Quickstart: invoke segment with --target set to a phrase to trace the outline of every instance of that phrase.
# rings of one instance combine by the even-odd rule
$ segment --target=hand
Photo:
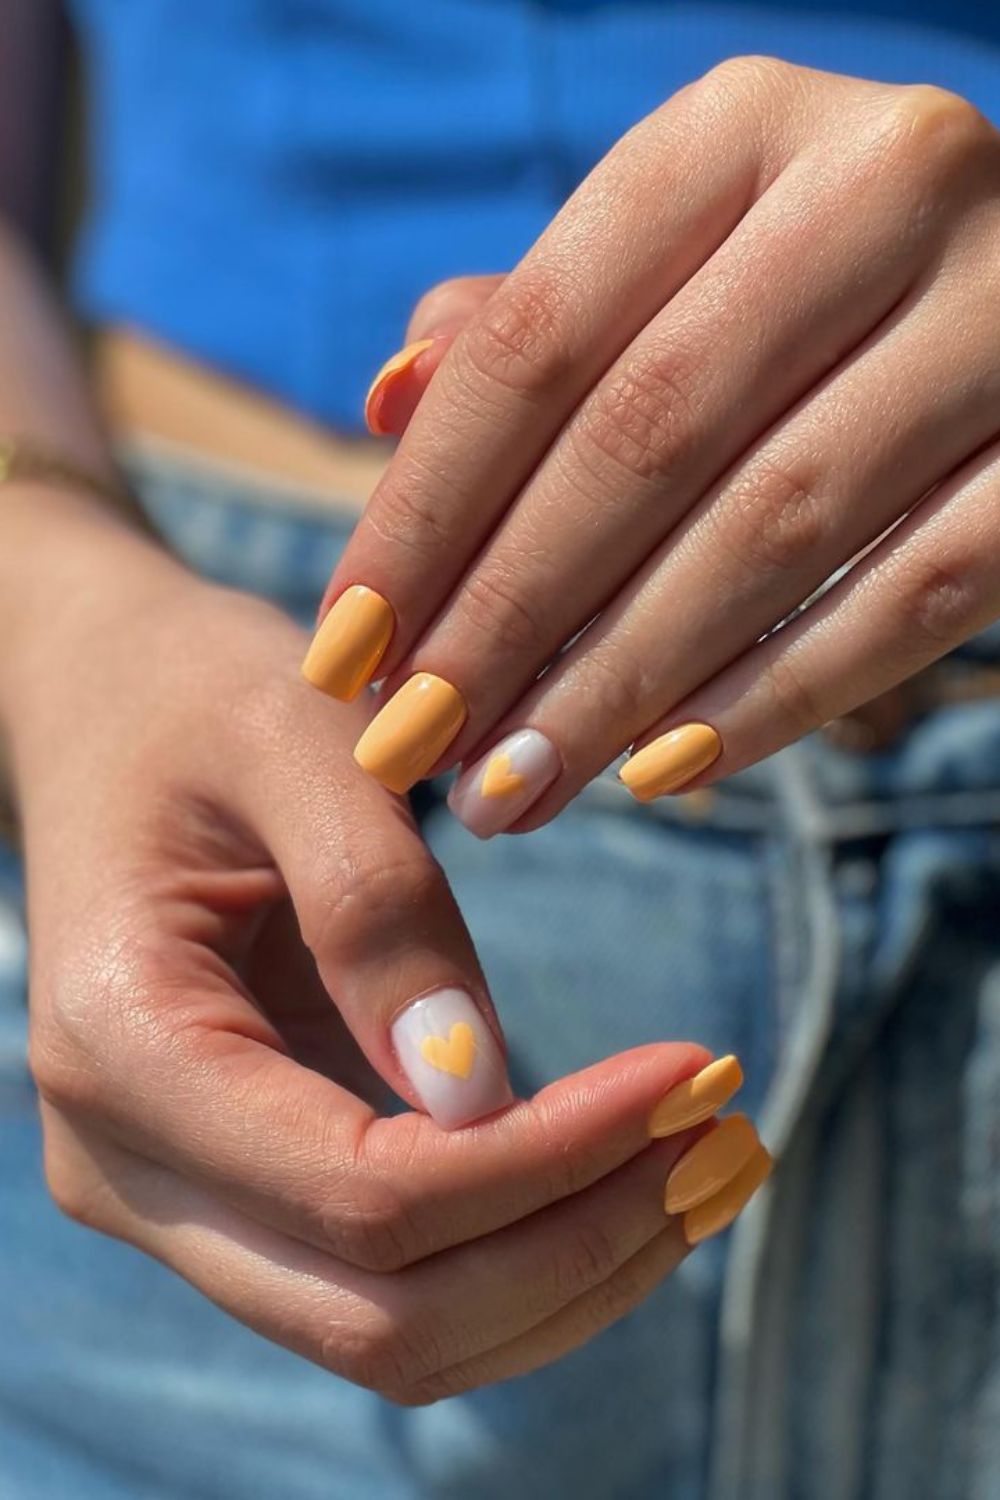
[[[47,599],[45,628],[26,635],[1,675],[24,819],[32,944],[32,1060],[43,1103],[47,1176],[56,1201],[73,1217],[158,1257],[229,1312],[270,1338],[400,1402],[421,1402],[525,1371],[556,1358],[635,1305],[688,1251],[682,1218],[663,1215],[663,1180],[698,1132],[685,1129],[651,1145],[647,1116],[657,1099],[706,1061],[697,1046],[651,1046],[620,1056],[509,1105],[471,1129],[446,1133],[422,1112],[380,1117],[385,1081],[416,1104],[429,1069],[393,1043],[395,1020],[413,997],[449,986],[465,990],[477,1055],[504,1065],[471,943],[443,879],[401,807],[355,767],[349,751],[364,716],[313,695],[297,677],[302,634],[269,606],[201,584],[109,531],[71,574],[86,581],[86,597]]]
[[[439,337],[371,403],[380,424],[403,423],[428,387],[330,585],[331,632],[352,605],[349,585],[364,584],[390,602],[396,628],[380,667],[396,700],[358,746],[361,761],[390,787],[461,761],[472,765],[452,803],[477,833],[538,827],[630,744],[640,748],[621,774],[640,799],[724,777],[881,693],[971,636],[1000,613],[1000,136],[967,102],[932,87],[893,88],[753,58],[729,61],[676,96],[621,140],[506,280],[441,288],[418,313],[413,336]],[[864,554],[825,596],[774,634],[774,628],[858,554]],[[465,303],[464,325],[456,334],[453,295]],[[403,686],[418,671],[444,680]]]

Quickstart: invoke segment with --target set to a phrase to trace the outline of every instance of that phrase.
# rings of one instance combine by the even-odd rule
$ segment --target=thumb
[[[411,317],[407,330],[405,347],[386,362],[375,377],[365,402],[365,421],[373,434],[400,436],[405,429],[432,377],[458,332],[474,317],[505,278],[504,273],[495,275],[456,278],[440,283],[422,297]]]
[[[302,937],[312,953],[325,988],[374,1069],[399,1094],[448,1130],[488,1115],[512,1103],[502,1035],[470,937],[444,875],[424,843],[404,806],[361,771],[346,750],[331,763],[329,713],[353,720],[356,713],[303,691],[303,707],[296,713],[295,745],[276,763],[257,771],[252,796],[253,822],[278,865],[293,903]],[[300,730],[316,725],[308,746]]]

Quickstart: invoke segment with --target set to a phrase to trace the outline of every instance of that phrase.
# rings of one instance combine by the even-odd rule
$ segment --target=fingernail
[[[429,1115],[443,1128],[452,1129],[494,1113],[514,1101],[503,1057],[493,1032],[470,995],[459,988],[445,988],[415,1001],[396,1018],[390,1032],[398,1060]]]
[[[637,800],[645,802],[679,789],[715,762],[722,750],[722,742],[717,732],[708,724],[690,723],[669,731],[632,755],[618,773],[622,781]]]
[[[391,606],[379,593],[363,585],[356,585],[349,588],[339,597],[318,626],[301,668],[302,674],[314,687],[341,701],[352,701],[373,677],[392,636],[395,620]]]
[[[738,1059],[731,1054],[714,1061],[691,1078],[673,1088],[659,1101],[649,1117],[649,1135],[654,1138],[666,1137],[689,1128],[710,1118],[732,1098],[743,1084],[743,1073]]]
[[[368,726],[355,747],[354,756],[363,769],[391,791],[402,795],[427,774],[453,740],[465,721],[467,710],[461,694],[447,681],[430,673],[422,672],[414,675],[393,695]]]
[[[410,343],[388,360],[378,372],[368,392],[365,403],[365,421],[371,433],[377,436],[394,435],[404,423],[399,423],[391,408],[402,387],[406,385],[414,364],[421,354],[432,345],[434,339],[424,339]]]
[[[759,1142],[756,1130],[747,1116],[739,1114],[723,1119],[715,1129],[698,1140],[673,1168],[667,1180],[664,1204],[667,1214],[684,1212],[716,1194],[742,1169],[757,1150]]]
[[[684,1235],[690,1245],[695,1245],[726,1228],[731,1224],[771,1173],[773,1166],[772,1158],[762,1144],[750,1159],[719,1193],[685,1213],[683,1224]]]
[[[470,832],[485,839],[509,827],[533,804],[559,773],[561,765],[560,755],[548,737],[534,729],[524,729],[515,732],[498,742],[489,753],[461,775],[448,795],[448,806]]]

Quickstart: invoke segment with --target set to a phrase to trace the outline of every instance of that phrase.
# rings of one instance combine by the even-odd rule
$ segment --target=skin
[[[437,769],[472,760],[513,728],[541,729],[560,750],[564,771],[515,828],[540,826],[616,757],[687,721],[708,721],[722,735],[723,755],[689,787],[724,777],[889,690],[1000,617],[1000,137],[968,102],[931,86],[892,87],[809,71],[762,57],[730,60],[674,97],[620,140],[510,275],[441,286],[417,309],[409,337],[442,337],[418,367],[424,394],[330,584],[328,604],[351,582],[365,582],[391,600],[399,625],[384,664],[387,695],[418,669],[454,682],[470,706],[466,725]],[[775,634],[774,628],[860,552],[866,554],[823,598]]]
[[[47,1181],[57,1204],[73,1219],[154,1255],[242,1322],[337,1373],[401,1403],[419,1404],[538,1367],[570,1350],[634,1307],[687,1253],[680,1224],[663,1216],[663,1182],[697,1132],[650,1144],[645,1121],[658,1098],[709,1060],[698,1046],[654,1045],[604,1061],[471,1128],[447,1135],[416,1111],[385,1117],[391,1090],[416,1103],[388,1045],[389,1026],[401,1005],[438,985],[464,985],[498,1026],[472,944],[446,883],[401,805],[360,773],[350,754],[367,712],[319,698],[298,676],[305,636],[279,612],[248,596],[206,585],[165,554],[125,506],[42,484],[0,486],[0,753],[16,796],[27,868],[31,955],[31,1065],[40,1094]],[[0,432],[33,439],[109,481],[115,468],[59,311],[20,233],[0,226]],[[28,137],[33,91],[17,96],[45,59],[7,51],[9,107]]]
[[[42,1099],[47,1181],[58,1204],[75,1220],[128,1241],[167,1264],[241,1321],[335,1372],[404,1405],[420,1404],[547,1364],[635,1306],[688,1253],[680,1223],[663,1216],[663,1183],[698,1131],[650,1144],[646,1121],[658,1098],[709,1060],[698,1046],[654,1044],[600,1063],[477,1125],[448,1135],[416,1111],[386,1118],[387,1085],[412,1098],[388,1045],[389,1024],[402,1003],[439,984],[465,984],[492,1015],[471,942],[445,881],[402,807],[358,770],[350,751],[366,710],[321,700],[297,675],[305,635],[268,604],[196,580],[148,541],[76,497],[13,484],[5,489],[4,535],[14,550],[32,535],[42,556],[28,583],[10,573],[4,609],[16,623],[16,642],[0,667],[0,712],[8,733],[28,861],[33,1071]]]

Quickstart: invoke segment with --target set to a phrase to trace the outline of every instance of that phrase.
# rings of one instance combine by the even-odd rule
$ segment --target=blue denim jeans
[[[220,1313],[158,1264],[61,1219],[44,1192],[35,1104],[24,1058],[25,947],[19,920],[20,871],[12,853],[0,858],[0,1500],[423,1500],[664,1500],[996,1500],[1000,1479],[1000,702],[946,709],[923,719],[885,754],[855,758],[820,740],[800,744],[706,795],[641,808],[605,777],[544,831],[480,845],[449,816],[435,788],[420,798],[424,831],[459,896],[503,1017],[521,1090],[637,1042],[688,1037],[744,1060],[745,1100],[780,1162],[774,1181],[728,1236],[701,1247],[641,1309],[552,1369],[422,1410],[399,1410],[267,1343]],[[339,524],[175,464],[137,474],[149,510],[180,551],[208,575],[270,596],[307,622],[347,528]]]

